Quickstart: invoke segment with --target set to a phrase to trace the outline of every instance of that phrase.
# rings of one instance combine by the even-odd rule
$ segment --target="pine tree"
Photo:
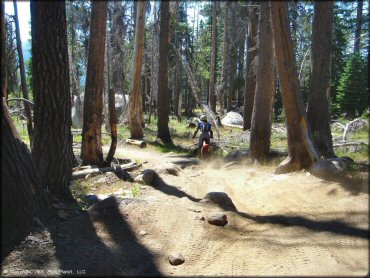
[[[368,70],[367,68],[366,61],[357,53],[350,56],[347,62],[343,73],[339,81],[339,85],[337,91],[337,108],[340,113],[345,115],[345,117],[350,119],[361,116],[363,112],[364,112],[368,105],[368,91],[367,80],[368,76],[367,74]]]

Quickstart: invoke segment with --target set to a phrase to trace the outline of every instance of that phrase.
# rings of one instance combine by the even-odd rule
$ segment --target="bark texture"
[[[304,107],[303,98],[300,92],[299,83],[296,64],[289,24],[288,13],[288,2],[277,2],[271,1],[271,7],[272,23],[274,36],[275,50],[282,95],[283,104],[286,117],[286,122],[288,137],[288,148],[289,156],[287,160],[277,168],[277,172],[280,173],[305,169],[311,167],[314,162],[319,159],[317,151],[311,136],[311,132],[307,122],[307,117]]]
[[[216,78],[216,70],[217,48],[217,32],[216,28],[217,24],[217,2],[212,2],[212,47],[211,54],[210,71],[209,92],[209,105],[211,110],[216,113],[216,94],[215,90]]]
[[[260,2],[260,12],[258,32],[259,32],[258,57],[259,57],[258,61],[256,77],[256,86],[254,102],[250,140],[250,154],[252,159],[256,159],[260,162],[265,162],[268,157],[270,149],[270,141],[273,109],[274,89],[275,77],[274,66],[274,54],[272,30],[271,24],[270,7],[269,2]]]
[[[97,165],[101,164],[103,161],[101,134],[103,103],[104,79],[104,62],[105,48],[106,30],[107,8],[107,2],[92,1],[92,8],[90,34],[88,60],[84,104],[84,116],[82,136],[81,158],[84,165],[92,164]]]
[[[253,62],[255,61],[257,54],[258,18],[257,15],[258,7],[250,7],[248,11],[248,24],[247,47],[247,57],[246,74],[244,92],[244,106],[243,117],[244,119],[243,130],[249,130],[251,127],[251,121],[254,101],[254,97],[256,82],[256,76]]]
[[[321,2],[314,2],[314,10],[312,38],[312,61],[310,85],[309,90],[307,116],[312,132],[312,134],[320,155],[325,158],[330,158],[335,157],[330,126],[330,116],[329,105],[330,89],[331,67],[332,46],[333,28],[333,13],[334,3],[331,1],[325,1]]]
[[[111,145],[106,159],[105,162],[109,165],[113,160],[116,148],[117,142],[117,118],[115,108],[115,92],[112,88],[111,90],[110,88],[108,98],[109,98],[108,102],[109,108],[109,113],[110,117],[109,121],[110,125],[111,140]]]
[[[223,48],[223,60],[221,78],[221,87],[219,91],[220,93],[219,97],[220,99],[220,112],[221,116],[223,116],[225,112],[225,93],[227,86],[227,75],[229,51],[228,51],[230,41],[229,36],[229,3],[226,2],[225,5],[224,26]]]
[[[168,85],[168,62],[169,28],[169,1],[162,1],[160,9],[160,30],[159,53],[160,53],[159,66],[158,105],[157,109],[158,111],[158,137],[165,143],[172,143],[168,125],[169,117],[169,108]]]
[[[133,139],[142,139],[144,135],[144,132],[142,124],[142,106],[141,83],[141,78],[143,58],[144,40],[145,16],[145,9],[146,1],[135,2],[137,7],[137,11],[135,35],[134,57],[133,68],[133,75],[131,84],[130,101],[130,115],[129,122],[131,137]]]
[[[1,112],[1,185],[1,215],[2,219],[1,232],[2,237],[1,240],[2,245],[1,260],[7,255],[14,245],[18,243],[27,236],[32,229],[35,228],[37,219],[45,224],[50,217],[40,181],[37,175],[37,170],[33,162],[29,151],[26,144],[22,141],[12,121],[7,107],[5,103],[5,98],[3,98]]]
[[[6,58],[6,30],[5,9],[5,5],[4,1],[1,1],[0,6],[0,12],[1,20],[0,24],[1,24],[0,30],[1,48],[1,54],[0,52],[1,58],[1,97],[7,98],[7,89]]]
[[[19,26],[18,15],[16,0],[13,0],[14,6],[14,16],[16,31],[17,50],[19,59],[19,63],[21,80],[21,86],[22,90],[23,98],[29,100],[28,87],[27,88],[26,77],[25,68],[23,56],[22,45]],[[27,122],[27,128],[30,142],[30,146],[32,150],[33,138],[33,124],[32,117],[31,104],[27,102],[24,102],[25,111]]]
[[[34,104],[34,122],[35,126],[34,135],[34,141],[32,153],[35,163],[38,167],[42,183],[46,186],[53,195],[60,199],[72,200],[73,198],[69,190],[69,185],[71,177],[72,160],[73,156],[72,147],[71,122],[71,101],[69,77],[69,70],[66,20],[65,1],[51,2],[32,1],[31,6],[32,61]]]

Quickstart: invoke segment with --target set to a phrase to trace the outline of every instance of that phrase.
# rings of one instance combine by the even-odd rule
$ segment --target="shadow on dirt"
[[[91,217],[86,211],[81,217],[56,222],[50,229],[51,237],[55,246],[55,256],[59,263],[59,269],[64,270],[72,270],[74,275],[103,276],[123,275],[134,276],[162,276],[153,261],[154,255],[138,242],[130,227],[121,214],[119,210],[119,205],[113,197],[113,200],[108,207],[96,209]],[[108,244],[103,242],[97,233],[99,231],[100,236],[110,241]],[[98,231],[93,224],[92,220],[97,223]],[[80,273],[76,273],[79,269]]]
[[[174,186],[168,184],[156,173],[155,172],[154,184],[153,188],[162,192],[168,195],[172,195],[177,197],[180,198],[186,197],[190,200],[194,202],[199,202],[201,199],[196,198],[188,194]]]
[[[334,182],[337,183],[350,193],[355,196],[360,194],[361,193],[369,194],[369,186],[368,181],[369,181],[368,177],[361,177],[357,176],[353,177],[343,176],[333,176],[329,177],[328,176],[324,177],[319,177],[323,179],[322,183]]]
[[[353,227],[341,221],[336,220],[326,221],[319,221],[313,220],[300,216],[268,215],[270,216],[254,216],[247,213],[241,212],[236,212],[241,216],[248,219],[252,220],[258,223],[265,224],[267,223],[272,224],[276,224],[286,226],[297,226],[306,228],[314,231],[323,232],[327,232],[366,239],[369,239],[369,230]]]

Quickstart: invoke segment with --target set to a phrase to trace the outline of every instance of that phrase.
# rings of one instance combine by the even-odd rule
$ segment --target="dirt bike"
[[[200,159],[207,161],[208,161],[208,160],[211,156],[211,148],[210,144],[207,144],[205,139],[204,141],[203,139],[203,144],[201,149],[200,152]]]

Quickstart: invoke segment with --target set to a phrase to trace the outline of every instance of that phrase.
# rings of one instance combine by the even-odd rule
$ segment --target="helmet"
[[[206,122],[207,122],[207,118],[206,115],[202,115],[200,118],[201,121]]]

